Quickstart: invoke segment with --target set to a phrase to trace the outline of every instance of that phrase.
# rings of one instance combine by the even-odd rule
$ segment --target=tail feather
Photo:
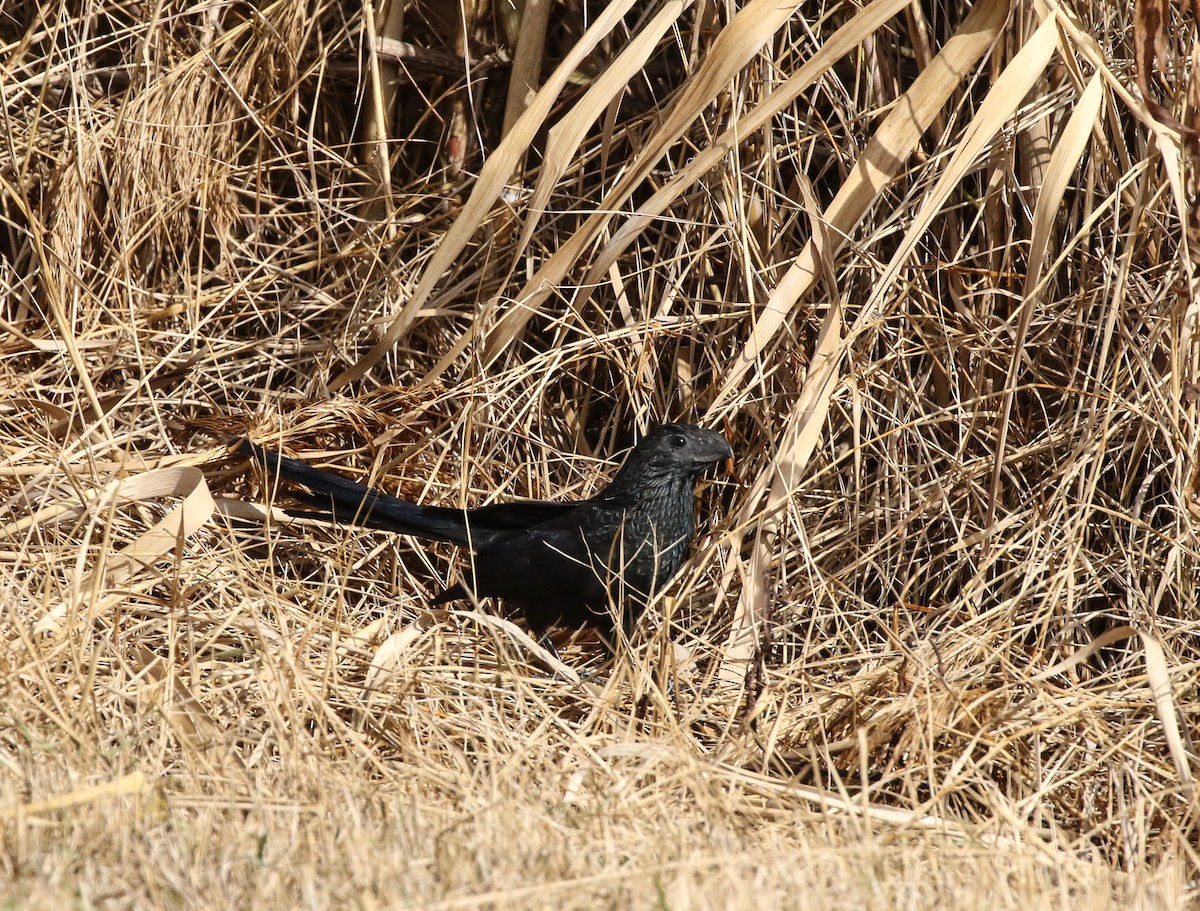
[[[346,524],[408,534],[428,539],[478,547],[481,543],[476,535],[473,542],[469,533],[466,511],[442,507],[420,506],[391,496],[334,474],[310,467],[304,463],[281,456],[243,439],[238,443],[238,451],[255,459],[268,473],[308,488],[311,493],[296,491],[291,495],[322,512],[318,514],[307,513],[305,517],[322,517]]]

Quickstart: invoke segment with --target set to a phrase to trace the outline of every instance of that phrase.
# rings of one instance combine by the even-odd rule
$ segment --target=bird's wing
[[[585,501],[554,502],[550,501],[521,500],[478,507],[467,510],[468,520],[473,532],[497,532],[520,531],[558,520],[575,512]]]
[[[601,570],[602,559],[593,559],[579,525],[572,517],[509,532],[479,550],[464,572],[464,581],[452,587],[439,598],[440,602],[466,597],[468,589],[483,597],[500,598],[523,612],[534,629],[541,630],[558,623],[574,626],[608,626],[606,581]],[[581,517],[587,514],[586,508],[577,512]]]

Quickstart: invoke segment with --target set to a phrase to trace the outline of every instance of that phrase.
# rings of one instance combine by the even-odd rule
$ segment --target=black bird
[[[548,645],[547,627],[596,627],[611,644],[615,610],[622,615],[628,633],[650,597],[674,576],[684,560],[694,533],[694,488],[700,474],[711,465],[732,458],[732,449],[721,434],[691,425],[665,424],[652,431],[634,448],[609,485],[593,497],[575,502],[521,501],[464,509],[417,505],[266,450],[242,439],[238,450],[256,459],[270,473],[309,489],[292,495],[321,513],[292,513],[466,546],[474,555],[463,579],[436,596],[434,605],[461,599],[495,597],[523,613],[533,633]]]

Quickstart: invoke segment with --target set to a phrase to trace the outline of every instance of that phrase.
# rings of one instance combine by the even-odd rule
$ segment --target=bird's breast
[[[613,509],[603,540],[591,541],[593,555],[598,556],[611,581],[648,596],[672,577],[684,560],[694,531],[692,494],[690,488],[675,489],[677,485],[648,485],[633,502],[620,509]]]

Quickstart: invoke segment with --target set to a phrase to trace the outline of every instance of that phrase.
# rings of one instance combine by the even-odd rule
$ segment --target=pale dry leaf
[[[691,4],[691,0],[672,0],[662,5],[651,21],[647,23],[594,82],[577,104],[550,130],[543,159],[533,193],[527,207],[529,212],[513,255],[514,262],[522,256],[545,210],[558,180],[571,164],[590,128],[603,113],[610,102],[622,92],[630,81],[635,78],[658,45],[662,36]]]
[[[412,646],[421,638],[425,631],[419,623],[411,623],[386,638],[375,651],[372,657],[364,685],[367,691],[375,690],[399,669],[411,655]]]
[[[1191,760],[1184,744],[1179,724],[1179,719],[1170,672],[1164,649],[1156,636],[1144,630],[1139,630],[1146,666],[1146,671],[1156,709],[1170,753],[1182,785],[1190,793],[1194,787]]]
[[[599,43],[619,24],[635,0],[616,0],[608,4],[555,70],[499,145],[487,158],[469,197],[422,273],[419,283],[383,336],[364,357],[329,383],[329,391],[335,391],[360,378],[376,363],[386,355],[411,324],[448,268],[459,256],[505,190],[512,175],[529,146],[543,126],[552,107],[574,72]]]
[[[927,68],[918,76],[880,126],[857,161],[851,173],[827,209],[824,218],[834,235],[836,254],[881,190],[901,171],[919,140],[955,89],[968,77],[977,61],[992,46],[1009,12],[1008,0],[985,0],[975,4],[955,35],[945,45]],[[819,274],[815,247],[810,241],[774,289],[742,349],[726,368],[722,384],[709,411],[710,415],[731,398],[777,333],[793,318],[798,300],[814,283]]]
[[[182,497],[183,501],[160,520],[119,551],[109,555],[84,579],[80,580],[73,594],[34,623],[35,632],[46,633],[57,630],[70,611],[76,610],[107,589],[119,587],[162,558],[177,551],[191,534],[208,522],[214,511],[215,505],[202,472],[195,467],[160,469],[113,482],[95,501],[94,509],[103,510],[112,503],[157,499],[163,497]]]
[[[687,128],[727,87],[730,80],[794,13],[797,4],[775,0],[752,0],[721,32],[700,69],[690,78],[661,125],[646,141],[617,184],[598,205],[597,210],[541,268],[517,296],[518,306],[509,310],[488,337],[483,357],[484,364],[490,364],[515,340],[549,294],[553,285],[573,267],[601,229],[615,217],[629,197],[661,159],[667,149]]]

